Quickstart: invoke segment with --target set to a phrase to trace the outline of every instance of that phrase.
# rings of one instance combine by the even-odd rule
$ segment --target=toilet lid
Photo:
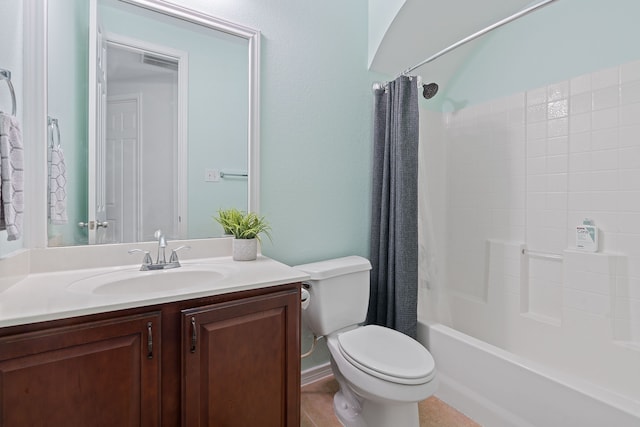
[[[434,375],[435,363],[430,353],[417,341],[395,330],[375,325],[367,325],[338,335],[339,348],[347,360],[360,369],[376,377],[389,381],[402,384],[422,384],[431,380]]]

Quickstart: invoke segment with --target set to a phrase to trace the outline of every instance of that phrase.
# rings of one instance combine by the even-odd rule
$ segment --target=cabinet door
[[[31,332],[0,338],[0,426],[106,426],[159,426],[160,395],[159,385],[160,315],[155,313],[108,320]]]
[[[300,396],[300,311],[299,288],[183,311],[183,426],[259,426],[263,427],[300,426],[299,406]]]

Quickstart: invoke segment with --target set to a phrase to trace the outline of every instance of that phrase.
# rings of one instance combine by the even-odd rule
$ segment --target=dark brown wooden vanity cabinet
[[[64,326],[55,326],[29,331],[30,327],[3,329],[0,338],[0,427],[43,426],[158,426],[160,421],[160,312],[152,312]],[[18,333],[5,335],[7,330]]]
[[[299,283],[284,285],[39,323],[0,328],[0,427],[68,426],[79,427],[190,426],[224,427],[298,427],[300,423],[300,315]]]
[[[300,331],[299,326],[300,306],[299,291],[297,287],[282,291],[188,309],[182,311],[182,358],[183,366],[182,420],[185,427],[225,426],[296,427],[300,425]]]

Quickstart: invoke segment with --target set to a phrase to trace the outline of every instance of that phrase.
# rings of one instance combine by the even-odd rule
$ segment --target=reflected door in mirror
[[[179,163],[181,157],[177,153],[185,143],[183,139],[178,137],[178,98],[185,95],[179,93],[179,63],[186,59],[170,57],[144,46],[146,42],[120,39],[116,42],[109,41],[107,50],[108,64],[108,77],[106,131],[106,175],[107,215],[109,224],[107,244],[151,240],[156,229],[163,229],[168,238],[175,239],[180,238],[180,207],[175,201],[181,188],[186,187],[178,172],[184,166]]]

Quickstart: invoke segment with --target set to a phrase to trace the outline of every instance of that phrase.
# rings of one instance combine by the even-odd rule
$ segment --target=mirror
[[[169,239],[221,237],[222,231],[212,218],[220,208],[234,207],[258,212],[259,58],[260,32],[158,0],[48,0],[48,165],[49,171],[48,246],[129,242],[153,240],[153,232],[160,227]],[[58,164],[61,152],[64,160],[64,169]]]

